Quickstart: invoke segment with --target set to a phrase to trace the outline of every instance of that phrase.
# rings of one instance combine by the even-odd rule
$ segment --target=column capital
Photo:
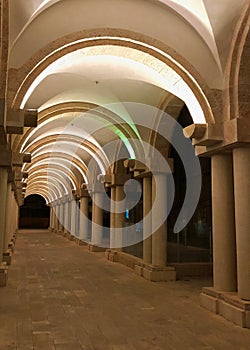
[[[245,144],[250,144],[250,136],[249,132],[250,126],[250,118],[235,118],[233,119],[224,121],[224,122],[212,124],[203,124],[202,128],[200,124],[193,124],[185,128],[184,129],[184,134],[187,138],[191,138],[192,142],[195,147],[197,155],[203,155],[210,156],[219,152],[220,151],[226,151],[234,148],[239,147]]]
[[[65,203],[69,201],[70,199],[70,195],[66,194],[68,195],[64,195],[64,199],[63,197],[64,203]]]
[[[72,195],[73,199],[77,201],[78,200],[80,199],[80,189],[76,188],[78,189],[73,189],[72,191]]]
[[[94,193],[101,193],[106,192],[105,189],[104,183],[103,183],[99,181],[98,181],[94,183],[93,183],[91,187],[91,192]]]
[[[147,166],[142,162],[138,160],[134,159],[128,159],[124,161],[124,164],[125,168],[129,168],[129,171],[132,172],[144,172],[146,170]]]
[[[62,196],[59,200],[59,205],[63,205],[64,203],[64,198]]]
[[[61,200],[61,204],[65,204],[68,200],[67,195],[64,195]]]
[[[122,186],[126,183],[125,182],[131,179],[131,174],[115,173],[117,174],[112,174],[111,179],[111,187],[118,186]]]
[[[81,193],[80,197],[82,198],[85,197],[83,198],[87,198],[91,195],[89,195],[89,191],[87,189],[81,188]]]
[[[6,122],[6,127],[7,133],[12,134],[23,134],[24,127],[36,127],[37,125],[38,116],[38,112],[37,110],[21,109],[10,109],[8,112]]]

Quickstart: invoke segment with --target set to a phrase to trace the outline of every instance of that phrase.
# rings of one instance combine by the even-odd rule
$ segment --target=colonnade
[[[109,248],[112,252],[121,253],[123,250],[123,246],[129,239],[125,235],[126,230],[119,230],[125,226],[125,208],[123,200],[125,196],[124,191],[124,183],[132,177],[127,174],[116,174],[111,180],[101,183],[97,180],[91,187],[91,192],[92,202],[89,198],[89,192],[85,189],[81,191],[81,196],[68,196],[55,202],[51,203],[51,214],[50,227],[52,231],[66,235],[72,239],[76,239],[89,245],[89,250],[94,251],[103,251]],[[140,274],[151,280],[175,280],[176,276],[173,267],[167,267],[167,225],[166,221],[167,205],[167,179],[166,174],[158,173],[152,178],[152,174],[144,176],[142,182],[143,186],[143,230],[144,234],[143,245],[143,258],[140,267]],[[110,218],[109,241],[104,237],[103,226],[103,216],[104,212],[103,207],[105,191],[103,187],[110,188]],[[91,201],[92,222],[89,219],[89,210]]]
[[[212,215],[213,237],[213,288],[203,288],[201,295],[201,304],[212,311],[219,314],[241,326],[250,328],[250,311],[250,233],[249,235],[250,221],[249,209],[250,207],[250,186],[249,182],[250,166],[250,148],[246,146],[244,147],[236,147],[230,152],[216,154],[212,156]]]
[[[0,207],[0,286],[5,286],[7,282],[7,277],[8,267],[11,263],[12,257],[14,250],[17,230],[18,228],[18,204],[15,195],[13,186],[13,182],[9,178],[9,174],[8,169],[4,167],[0,167],[0,192],[1,196]]]
[[[56,233],[65,235],[69,234],[72,236],[78,237],[84,241],[86,237],[86,221],[84,216],[79,215],[79,209],[87,213],[88,207],[86,204],[86,197],[82,197],[81,200],[72,195],[72,196],[68,195],[55,201],[50,204],[50,230]],[[87,201],[88,203],[88,196]]]
[[[234,148],[232,152],[223,154],[223,153],[212,156],[212,184],[213,238],[214,279],[214,287],[216,291],[233,292],[238,291],[239,297],[245,300],[250,300],[250,236],[249,232],[250,222],[249,208],[250,200],[250,188],[249,184],[250,164],[250,148]]]

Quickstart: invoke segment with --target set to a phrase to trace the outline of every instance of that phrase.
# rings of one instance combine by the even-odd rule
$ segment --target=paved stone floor
[[[199,307],[199,291],[202,285],[209,285],[211,281],[181,281],[173,283],[151,283],[134,274],[131,270],[123,266],[106,261],[103,253],[89,253],[86,249],[46,231],[21,231],[18,237],[13,263],[10,268],[8,286],[0,289],[0,350],[12,349],[25,350],[31,349],[44,350],[76,350],[80,349],[91,350],[153,350],[250,350],[250,331],[233,325],[220,317]]]

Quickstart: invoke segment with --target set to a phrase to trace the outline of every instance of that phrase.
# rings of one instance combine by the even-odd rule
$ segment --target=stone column
[[[117,187],[113,186],[111,188],[111,199],[110,216],[110,247],[112,248],[116,246],[115,228],[115,218],[116,218],[115,214],[115,210],[116,192],[116,188]]]
[[[8,230],[10,234],[9,238],[9,242],[13,235],[17,230],[16,221],[17,223],[16,214],[16,203],[13,190],[11,188],[10,199],[10,205],[9,209],[11,213],[11,220],[8,220]],[[11,186],[12,188],[12,185]]]
[[[58,204],[56,200],[55,202],[54,210],[55,214],[55,233],[57,233],[58,227]]]
[[[152,220],[150,212],[152,207],[152,180],[151,176],[149,177],[144,177],[143,180],[143,236],[144,234],[143,243],[143,262],[151,264],[152,262]]]
[[[5,215],[5,230],[4,234],[3,251],[3,260],[7,265],[11,265],[12,257],[13,247],[12,245],[12,249],[9,249],[9,245],[11,242],[11,238],[13,237],[14,231],[12,233],[12,222],[15,222],[15,216],[14,218],[15,211],[12,204],[12,186],[11,182],[8,182],[7,186],[5,210],[6,210]]]
[[[250,226],[250,215],[249,211],[250,205],[250,147],[242,148],[235,148],[233,151],[234,185],[235,213],[237,257],[237,267],[238,289],[238,294],[240,298],[250,301],[250,234],[249,230]]]
[[[7,187],[8,175],[7,168],[3,167],[0,167],[0,287],[2,287],[6,286],[8,269],[3,259],[3,250],[5,239],[6,211],[6,207]]]
[[[53,230],[52,225],[53,227],[53,220],[52,213],[53,209],[51,203],[50,206],[50,217],[49,230],[52,231]]]
[[[60,200],[58,200],[57,205],[57,233],[59,233],[60,229]]]
[[[19,227],[19,207],[13,192],[13,196],[14,208],[15,213],[14,215],[14,219],[13,226],[14,232],[18,232],[17,231]]]
[[[123,228],[125,219],[125,212],[126,208],[124,206],[123,211],[124,212],[116,212],[115,215],[115,227],[119,229]],[[117,185],[116,188],[116,208],[122,209],[118,202],[122,201],[124,198],[124,185]],[[116,243],[117,247],[116,250],[121,251],[123,250],[123,235],[121,234],[118,235],[117,231],[116,233]]]
[[[56,212],[55,214],[56,207],[54,202],[52,203],[51,204],[51,208],[52,224],[52,231],[54,232],[56,229]]]
[[[76,236],[79,237],[80,220],[80,202],[78,198],[76,201],[77,210],[76,213]]]
[[[76,236],[76,216],[77,208],[77,204],[75,199],[72,199],[71,204],[71,227],[70,229],[71,235]]]
[[[213,261],[214,287],[216,290],[228,292],[236,291],[237,287],[236,276],[236,257],[235,234],[234,209],[233,175],[232,154],[219,154],[212,157],[212,214],[213,236]]]
[[[61,210],[62,207],[61,200],[59,200],[57,212],[58,212],[58,226],[57,233],[60,233],[62,231],[61,216],[62,213],[61,212],[62,208]]]
[[[13,217],[13,221],[10,222],[11,226],[11,228],[12,234],[13,234],[17,233],[18,227],[18,218],[19,220],[18,213],[18,205],[15,198],[14,192],[12,189],[12,204],[13,214],[14,212]]]
[[[55,223],[56,225],[55,220],[55,203],[53,202],[51,203],[52,207],[52,230],[54,233],[55,229]]]
[[[63,200],[60,201],[59,210],[59,232],[62,233],[64,229],[63,223],[64,219],[64,207]]]
[[[12,236],[12,234],[15,232],[11,232],[11,222],[15,221],[14,213],[15,213],[14,209],[12,206],[12,186],[10,182],[7,184],[6,203],[6,213],[5,228],[4,241],[4,245],[3,249],[5,253],[6,252],[8,248],[8,245]]]
[[[100,247],[103,243],[103,208],[102,210],[103,203],[103,193],[100,191],[94,190],[93,194],[92,195],[93,200],[92,207],[92,234],[91,243],[93,246]]]
[[[89,194],[87,190],[81,190],[80,209],[80,220],[79,235],[79,239],[84,240],[82,241],[87,242],[88,240],[88,222],[89,224],[88,215],[88,210]]]
[[[152,181],[152,201],[153,199],[152,214],[152,265],[160,267],[166,267],[167,261],[167,224],[165,218],[166,218],[167,206],[167,179],[165,174],[157,173],[159,174],[154,174],[154,177]]]
[[[0,168],[0,265],[1,265],[4,249],[5,240],[6,216],[6,209],[7,189],[8,173],[7,168],[1,167]]]
[[[65,235],[69,230],[69,203],[68,199],[66,199],[64,207],[64,233]]]

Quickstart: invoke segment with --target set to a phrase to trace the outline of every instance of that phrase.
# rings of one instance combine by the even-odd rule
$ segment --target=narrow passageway
[[[21,350],[31,349],[48,350],[76,350],[80,349],[97,350],[161,350],[190,349],[222,350],[249,349],[250,339],[249,331],[233,325],[222,318],[200,308],[198,300],[200,288],[211,281],[187,281],[155,283],[149,282],[135,274],[127,267],[106,261],[103,253],[91,253],[85,248],[47,231],[20,231],[12,264],[10,268],[8,286],[0,290],[0,350],[16,349]]]

